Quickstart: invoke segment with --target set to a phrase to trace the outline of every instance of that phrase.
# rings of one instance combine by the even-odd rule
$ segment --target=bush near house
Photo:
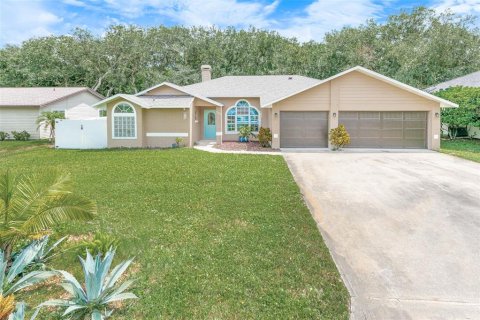
[[[337,128],[334,128],[330,130],[329,135],[329,140],[333,147],[333,150],[339,150],[350,143],[350,137],[344,125],[340,124]]]
[[[9,134],[6,132],[0,131],[0,141],[3,141],[9,138]]]
[[[258,138],[259,142],[261,146],[266,148],[271,146],[272,136],[270,128],[266,128],[262,127],[259,129]]]
[[[11,133],[14,139],[18,141],[25,141],[29,140],[30,136],[32,136],[28,132],[24,130],[24,131],[19,132],[15,131],[12,131]]]
[[[441,115],[442,128],[448,128],[448,132],[449,138],[453,140],[456,139],[460,130],[467,130],[469,126],[480,127],[480,88],[466,87],[453,87],[443,90],[441,90],[434,94],[440,97],[456,103],[460,106],[457,108],[442,108]]]

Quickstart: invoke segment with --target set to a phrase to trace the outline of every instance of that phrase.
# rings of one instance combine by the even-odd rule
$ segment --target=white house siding
[[[0,131],[6,132],[11,134],[11,131],[21,131],[25,130],[30,133],[32,139],[39,139],[39,133],[37,129],[36,120],[38,116],[38,107],[0,107]]]
[[[469,126],[468,131],[469,136],[473,137],[474,138],[480,139],[480,127],[470,127]]]
[[[64,111],[67,119],[89,119],[95,116],[98,116],[98,111],[88,106],[92,105],[101,100],[99,98],[88,92],[83,92],[67,98],[58,101],[41,108],[40,109],[39,113],[43,111]],[[49,138],[50,135],[50,131],[45,129],[42,126],[40,129],[40,138]]]

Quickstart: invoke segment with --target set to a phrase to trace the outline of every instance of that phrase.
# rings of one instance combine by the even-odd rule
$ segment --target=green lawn
[[[461,139],[457,140],[441,140],[441,152],[453,155],[473,161],[480,162],[480,140],[476,139]]]
[[[28,149],[32,149],[36,148],[47,147],[51,145],[49,141],[47,140],[37,140],[23,141],[7,140],[5,141],[0,141],[0,157],[7,154],[8,153],[10,154],[17,151],[24,151]]]
[[[29,147],[26,151],[4,152],[0,159],[0,168],[11,168],[24,173],[51,168],[55,168],[71,172],[78,191],[98,202],[99,214],[95,221],[87,223],[71,223],[58,229],[75,234],[84,234],[97,231],[107,232],[122,238],[117,261],[134,255],[136,261],[130,274],[136,281],[133,291],[141,298],[137,301],[124,303],[124,308],[114,313],[114,319],[170,319],[174,318],[217,319],[347,319],[349,296],[297,187],[284,161],[281,156],[212,154],[190,149],[79,151]],[[59,290],[43,290],[39,293],[29,292],[20,297],[33,306],[49,297],[58,297]],[[74,253],[67,253],[54,263],[55,267],[80,272]]]

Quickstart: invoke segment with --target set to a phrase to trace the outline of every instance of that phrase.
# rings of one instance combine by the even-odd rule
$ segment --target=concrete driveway
[[[283,153],[311,209],[313,215],[352,296],[352,319],[480,319],[480,164],[434,152],[343,152],[304,153]]]

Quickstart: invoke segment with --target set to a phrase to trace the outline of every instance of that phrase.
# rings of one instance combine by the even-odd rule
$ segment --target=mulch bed
[[[275,149],[269,148],[265,148],[260,145],[259,142],[247,142],[247,143],[232,141],[227,141],[229,142],[224,142],[220,145],[215,145],[215,148],[223,150],[234,151],[245,151],[266,152],[277,152],[280,151]]]

